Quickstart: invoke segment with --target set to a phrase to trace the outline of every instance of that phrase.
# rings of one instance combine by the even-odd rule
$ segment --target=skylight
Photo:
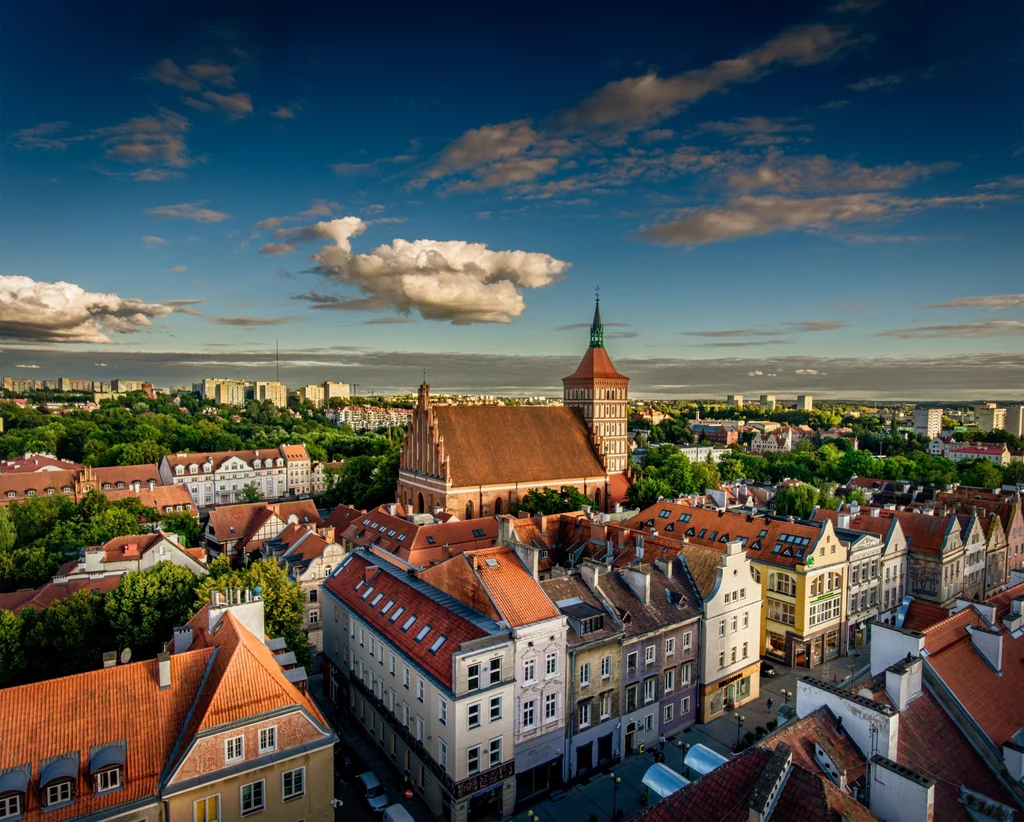
[[[364,519],[361,523],[365,526],[369,526],[370,524],[370,520],[368,519]]]
[[[411,615],[404,624],[401,629],[403,632],[407,632],[411,627],[417,619],[416,615]]]
[[[497,560],[493,558],[488,558],[484,561],[489,568],[498,568],[499,564]]]
[[[397,540],[400,542],[404,541],[406,537],[406,533],[403,533],[398,535]]]
[[[361,599],[365,600],[373,592],[374,588],[371,584],[361,595]]]
[[[415,642],[420,642],[424,639],[431,629],[431,625],[427,624],[418,632],[415,638]]]
[[[378,593],[371,602],[371,606],[376,606],[380,601],[383,597],[383,593]]]
[[[477,538],[481,538],[485,536],[485,532],[481,529],[474,529],[472,532],[473,536]]]
[[[659,518],[669,518],[671,515],[671,509],[662,509],[659,514]]]
[[[365,580],[360,579],[356,585],[354,586],[354,590],[358,590],[365,584]]]
[[[436,653],[446,641],[447,637],[443,634],[436,638],[429,649],[430,653]]]
[[[687,522],[690,521],[692,515],[687,513],[680,516],[679,520],[683,522]]]
[[[380,612],[382,615],[386,615],[391,608],[392,608],[394,604],[394,600],[388,600],[384,607],[382,608]]]
[[[397,534],[395,529],[392,529],[388,531],[388,535],[389,537],[393,537]]]
[[[399,606],[391,616],[388,620],[393,623],[404,613],[404,607]]]
[[[427,543],[431,545],[435,544],[435,539],[431,536],[427,536],[426,539]]]

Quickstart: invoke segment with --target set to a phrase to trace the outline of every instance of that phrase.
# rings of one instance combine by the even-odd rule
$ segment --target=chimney
[[[740,540],[736,539],[732,539],[726,545],[726,556],[732,556],[741,555],[743,552],[743,546]]]
[[[148,486],[149,490],[153,490],[156,486],[156,481],[153,479],[149,479],[148,482]]]
[[[888,696],[899,712],[903,711],[912,700],[921,695],[922,691],[923,663],[920,657],[914,657],[908,652],[906,658],[890,666],[885,673],[885,689]]]
[[[992,631],[986,628],[968,625],[967,630],[971,638],[971,644],[997,674],[1002,676],[1003,640],[1003,634],[998,631]]]
[[[579,567],[580,575],[583,581],[591,591],[596,591],[600,569],[600,565],[592,560],[584,559]]]
[[[851,514],[843,512],[838,514],[837,521],[837,527],[844,529],[849,529],[851,522]]]
[[[860,512],[860,506],[858,502],[854,502],[848,505],[851,517],[855,518]]]
[[[164,652],[157,655],[158,667],[159,689],[165,690],[171,687],[171,654]]]
[[[792,748],[786,743],[780,742],[769,758],[755,784],[748,809],[748,822],[767,822],[773,811],[784,786],[792,764]]]
[[[638,560],[642,560],[644,557],[644,536],[639,533],[636,536],[636,555]]]
[[[318,531],[319,535],[328,543],[331,544],[335,543],[335,537],[336,535],[335,526],[331,525],[332,526],[322,526]]]
[[[108,652],[104,652],[102,656],[103,668],[109,668],[117,666],[117,660],[118,656],[116,651],[112,651]]]
[[[387,503],[387,511],[390,516],[397,516],[397,503]]]
[[[876,753],[870,760],[870,783],[869,808],[877,817],[894,822],[928,822],[934,818],[935,786],[933,780]]]
[[[614,512],[617,513],[621,513],[623,512],[623,508],[622,503],[616,503],[614,507]]]
[[[262,589],[258,586],[252,590],[246,589],[244,603],[242,596],[242,589],[228,589],[225,596],[217,595],[217,603],[213,604],[213,595],[211,595],[211,605],[208,613],[209,619],[207,630],[212,634],[223,618],[225,614],[230,611],[240,623],[262,643],[265,639],[265,622],[264,603],[262,597]]]
[[[650,605],[650,576],[649,572],[636,567],[627,567],[619,570],[623,579],[634,593],[646,607]]]
[[[605,542],[608,528],[606,523],[602,522],[593,522],[591,529],[591,541],[597,543]]]
[[[182,626],[173,628],[173,653],[178,654],[186,651],[191,648],[193,641],[193,628],[190,626]]]
[[[672,578],[672,560],[664,557],[655,558],[655,564],[664,575],[668,578]]]

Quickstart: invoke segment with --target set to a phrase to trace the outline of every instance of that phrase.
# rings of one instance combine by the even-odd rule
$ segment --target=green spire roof
[[[604,331],[600,313],[599,294],[595,297],[595,312],[590,334],[590,348],[603,348],[603,335]]]

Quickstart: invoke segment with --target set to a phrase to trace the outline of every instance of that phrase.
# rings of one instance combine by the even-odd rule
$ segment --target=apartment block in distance
[[[317,408],[324,406],[324,386],[312,384],[307,384],[298,390],[299,402],[309,401]]]
[[[738,408],[744,407],[744,396],[741,394],[731,394],[727,396],[727,402],[728,406]]]
[[[998,407],[996,403],[987,402],[975,405],[975,421],[978,429],[987,432],[1005,429],[1006,409]]]
[[[284,384],[277,382],[255,382],[254,399],[258,402],[263,402],[269,400],[278,408],[287,408],[287,388]]]
[[[761,407],[767,410],[775,410],[777,405],[776,396],[766,394],[760,396],[760,403]]]
[[[326,381],[322,385],[323,393],[323,403],[328,404],[333,398],[345,399],[349,399],[351,395],[351,386],[346,383],[338,383]]]
[[[813,397],[810,395],[798,395],[796,399],[796,410],[805,411],[809,412],[809,411],[813,410]]]
[[[914,433],[920,435],[928,437],[930,439],[936,437],[941,433],[943,412],[942,408],[916,406],[914,412]]]

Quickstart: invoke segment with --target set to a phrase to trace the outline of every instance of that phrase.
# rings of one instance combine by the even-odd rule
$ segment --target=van
[[[372,811],[384,812],[388,806],[389,800],[385,789],[380,782],[377,776],[372,772],[368,771],[360,774],[357,778],[362,791],[363,798]]]
[[[398,803],[387,808],[384,813],[383,822],[414,822],[413,818],[407,809]]]

